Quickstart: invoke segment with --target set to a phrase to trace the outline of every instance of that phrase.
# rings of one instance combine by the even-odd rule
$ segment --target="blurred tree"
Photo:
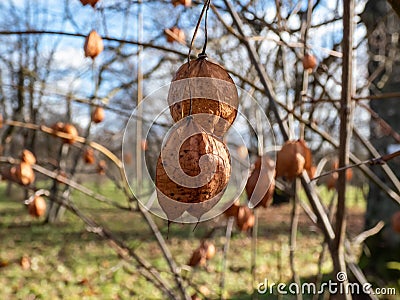
[[[397,54],[399,50],[399,35],[400,25],[399,18],[392,10],[386,0],[370,0],[366,6],[362,18],[367,28],[369,53],[370,62],[368,66],[370,85],[369,89],[371,95],[386,93],[398,92],[400,84],[400,61]],[[365,227],[371,228],[380,220],[384,220],[387,225],[379,234],[367,240],[367,246],[371,255],[365,255],[361,262],[370,271],[378,273],[381,278],[396,279],[400,277],[400,271],[388,270],[387,262],[400,260],[400,235],[394,233],[390,225],[390,220],[393,213],[399,209],[399,205],[389,198],[378,186],[371,182],[369,189]],[[398,149],[400,145],[388,132],[379,120],[372,118],[370,129],[370,141],[382,155],[393,152]],[[374,111],[393,128],[395,132],[400,132],[400,120],[398,116],[398,98],[394,97],[370,101],[370,108]],[[396,158],[388,163],[398,178],[400,174],[400,159]],[[374,173],[391,186],[381,167],[377,166],[373,168]]]

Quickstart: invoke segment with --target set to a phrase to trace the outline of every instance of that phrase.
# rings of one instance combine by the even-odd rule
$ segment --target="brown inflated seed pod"
[[[79,135],[77,130],[75,126],[69,123],[66,123],[62,129],[61,131],[70,135],[70,137],[68,138],[63,138],[64,143],[73,144],[76,140],[76,139]]]
[[[273,200],[273,196],[275,188],[275,164],[272,159],[265,155],[264,157],[258,157],[254,165],[254,168],[250,176],[247,181],[245,189],[249,200],[256,208],[260,206],[266,208],[271,204]]]
[[[302,61],[303,65],[303,68],[309,72],[312,72],[317,66],[317,60],[314,55],[310,54],[306,53],[308,54],[305,54]]]
[[[36,159],[34,154],[30,151],[26,149],[24,149],[21,154],[21,161],[26,163],[30,165],[34,165],[36,163]]]
[[[277,177],[281,176],[285,177],[290,180],[301,174],[303,170],[310,171],[312,166],[312,156],[311,151],[303,140],[299,140],[297,141],[288,141],[282,146],[281,150],[277,153],[276,174]]]
[[[232,79],[226,70],[221,66],[207,60],[205,56],[199,58],[183,65],[179,68],[174,77],[171,84],[168,96],[168,102],[173,120],[177,122],[190,114],[205,114],[206,118],[199,124],[207,131],[221,137],[225,134],[235,120],[239,103],[237,89]]]
[[[201,203],[206,202],[212,199],[218,201],[226,187],[230,177],[231,168],[229,153],[224,143],[212,136],[205,133],[200,133],[192,136],[185,140],[180,148],[178,153],[175,145],[180,144],[173,139],[179,139],[179,134],[171,136],[159,157],[156,170],[156,182],[158,199],[161,206],[170,220],[174,220],[177,214],[179,216],[181,211],[176,209],[180,203]],[[166,168],[175,165],[179,165],[180,170],[174,173],[175,178],[170,178]],[[195,187],[189,187],[181,181],[186,177],[193,182],[190,183],[199,185]],[[203,169],[201,169],[200,159],[203,159]],[[212,173],[214,167],[216,168],[211,177],[207,177]],[[212,208],[204,206],[204,210]],[[172,212],[173,216],[168,215]],[[174,159],[178,159],[177,163]],[[194,216],[193,212],[189,212]]]
[[[23,185],[29,185],[33,183],[35,179],[35,175],[33,170],[30,164],[23,162],[21,162],[16,168],[15,175],[17,179],[17,181]]]
[[[238,214],[236,220],[237,225],[240,231],[246,232],[247,231],[253,227],[255,222],[255,218],[254,214],[250,208],[246,206],[240,206],[238,212]]]
[[[92,30],[86,38],[85,41],[84,47],[85,55],[86,57],[90,57],[93,59],[99,55],[103,50],[104,48],[103,41],[100,35],[94,30]]]
[[[102,122],[104,120],[105,114],[104,109],[101,107],[96,107],[93,112],[92,115],[92,122],[97,123],[95,124]]]
[[[36,217],[40,217],[44,215],[46,211],[46,206],[47,208],[46,202],[44,198],[39,196],[35,196],[33,201],[29,203],[28,207],[29,213],[32,216]]]
[[[89,148],[85,149],[85,150],[83,154],[83,159],[86,164],[94,164],[95,162],[94,150],[92,148]]]
[[[99,0],[80,0],[80,2],[81,2],[83,6],[90,5],[91,5],[94,9],[96,5]]]

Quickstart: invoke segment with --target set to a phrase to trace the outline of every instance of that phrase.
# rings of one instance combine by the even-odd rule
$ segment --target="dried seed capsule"
[[[237,89],[232,79],[224,68],[217,64],[210,62],[204,56],[183,65],[179,68],[172,81],[168,96],[168,102],[173,120],[176,122],[191,114],[205,114],[206,118],[200,124],[207,132],[211,132],[220,137],[225,134],[235,120],[239,103]]]
[[[101,107],[96,107],[92,114],[92,122],[97,123],[95,124],[100,123],[104,120],[105,114],[104,109]]]
[[[262,157],[258,157],[255,163],[254,168],[246,184],[246,191],[249,201],[256,207],[262,206],[265,208],[271,204],[273,200],[273,196],[275,188],[275,165],[273,160],[267,156]]]
[[[34,165],[36,163],[36,159],[34,154],[30,151],[26,149],[24,149],[21,154],[21,161],[26,163],[30,165]]]
[[[231,171],[230,156],[227,148],[224,143],[212,136],[199,130],[193,120],[190,124],[177,128],[171,133],[166,142],[158,159],[156,171],[156,179],[157,193],[160,205],[171,221],[178,217],[186,210],[193,216],[197,217],[198,219],[218,202],[229,181]],[[185,138],[184,134],[194,132]]]
[[[46,203],[45,199],[37,195],[31,203],[30,202],[28,208],[30,216],[39,217],[44,215],[46,211]]]
[[[93,59],[99,55],[104,49],[104,47],[102,39],[98,33],[94,30],[92,30],[86,38],[85,41],[84,47],[85,55],[86,57],[90,57]]]
[[[283,176],[290,180],[299,175],[304,171],[302,170],[310,171],[312,166],[312,156],[311,151],[302,139],[297,141],[288,141],[284,144],[280,150],[277,155],[276,172],[276,176]]]

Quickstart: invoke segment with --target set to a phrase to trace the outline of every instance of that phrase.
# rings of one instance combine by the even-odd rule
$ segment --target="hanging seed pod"
[[[244,232],[247,231],[253,227],[255,222],[255,217],[251,209],[246,206],[240,206],[238,212],[238,214],[236,220],[237,225],[239,229],[240,230]]]
[[[203,241],[200,247],[204,249],[205,251],[205,256],[207,260],[208,260],[212,259],[215,255],[216,251],[216,249],[213,243],[208,241]]]
[[[98,163],[97,168],[97,173],[100,175],[105,175],[106,173],[107,165],[105,161],[104,160],[100,160]]]
[[[172,0],[172,3],[174,6],[175,7],[179,5],[184,5],[186,7],[190,7],[192,2],[191,0]]]
[[[86,38],[85,41],[84,47],[85,55],[86,57],[90,57],[93,59],[99,55],[104,49],[104,47],[102,39],[100,35],[94,30],[92,30]]]
[[[168,219],[168,228],[171,221],[176,220],[180,217],[181,217],[188,207],[188,205],[183,204],[180,202],[171,199],[163,194],[157,190],[158,201],[160,205],[161,208],[166,215]]]
[[[305,54],[302,61],[303,67],[306,70],[310,73],[317,67],[317,61],[314,55],[308,53],[306,54]]]
[[[63,132],[63,131],[65,124],[62,122],[57,122],[50,127],[55,131]]]
[[[92,122],[97,123],[95,124],[102,122],[104,120],[105,114],[104,109],[101,107],[96,107],[92,114]]]
[[[78,132],[75,126],[69,123],[65,124],[61,131],[70,135],[70,137],[68,138],[63,138],[64,143],[73,144],[76,140],[76,139],[79,135],[78,136]]]
[[[190,64],[186,63],[179,68],[172,81],[168,96],[168,102],[173,120],[176,122],[189,115],[191,109],[191,114],[205,114],[204,119],[199,123],[207,132],[211,132],[220,137],[225,134],[236,118],[239,103],[237,90],[232,79],[224,68],[207,60],[206,57],[202,57],[191,61]]]
[[[205,205],[191,205],[181,209],[191,209],[190,214],[198,217],[197,213],[202,215],[218,202],[229,181],[231,169],[229,152],[225,144],[219,140],[212,136],[200,131],[196,126],[192,120],[190,124],[176,129],[168,138],[163,148],[158,160],[156,170],[156,183],[158,199],[161,206],[169,219],[174,220],[174,215],[181,213],[176,211],[172,217],[168,214],[180,204],[197,204],[201,203]],[[202,132],[191,135],[182,142],[182,135],[186,132]],[[164,208],[168,205],[168,209]]]
[[[78,136],[79,136],[78,132],[75,126],[71,124],[67,123],[65,124],[62,122],[58,122],[54,124],[53,124],[51,128],[55,131],[69,134],[71,136],[68,138],[62,138],[62,139],[64,143],[73,144]],[[56,136],[58,135],[54,133],[53,135]]]
[[[203,266],[206,264],[206,252],[204,248],[200,247],[193,252],[193,253],[188,263],[188,265],[192,267]]]
[[[329,191],[330,190],[336,188],[337,182],[339,176],[338,172],[335,172],[328,175],[325,183]],[[346,169],[346,181],[350,181],[352,179],[353,173],[352,169]],[[331,170],[334,170],[339,168],[339,163],[338,159],[334,159],[332,163]]]
[[[35,196],[33,201],[29,203],[28,210],[29,210],[29,214],[34,217],[40,217],[44,215],[46,211],[46,202],[44,198],[39,196]]]
[[[398,211],[392,215],[391,222],[392,227],[393,231],[398,232],[396,233],[400,233],[400,211]]]
[[[222,196],[222,192],[221,195],[210,200],[200,203],[189,203],[187,206],[186,211],[191,215],[197,219],[199,222],[203,215],[212,209],[218,202]]]
[[[83,155],[83,159],[86,164],[94,164],[95,162],[94,150],[92,148],[88,148],[84,151]]]
[[[3,126],[3,117],[1,113],[0,114],[0,130]]]
[[[224,190],[230,178],[230,157],[225,145],[211,136],[206,134],[198,134],[191,137],[183,143],[179,153],[179,163],[184,173],[195,178],[201,171],[199,162],[202,156],[210,160],[209,163],[216,166],[216,170],[214,176],[205,184],[199,187],[193,188],[183,186],[179,184],[179,180],[169,178],[163,164],[160,156],[157,163],[156,178],[156,185],[158,189],[159,198],[160,200],[160,193],[173,200],[183,203],[200,203],[210,200]],[[163,163],[169,164],[168,155]]]
[[[24,149],[21,154],[21,161],[26,163],[30,165],[34,165],[36,163],[36,159],[34,154],[30,151],[26,149]]]
[[[235,217],[236,219],[238,212],[240,206],[239,201],[240,200],[236,200],[224,213],[224,214],[227,218],[231,217]]]
[[[297,141],[288,141],[284,144],[280,150],[277,155],[276,172],[276,177],[281,176],[285,177],[290,180],[299,175],[305,170],[311,170],[312,164],[312,158],[311,151],[302,139]]]
[[[168,43],[172,43],[176,41],[177,42],[181,43],[185,43],[185,34],[183,30],[175,26],[174,27],[167,29],[164,30],[165,35]]]
[[[275,188],[275,165],[272,159],[265,155],[264,157],[258,157],[255,163],[254,168],[246,184],[246,192],[249,200],[256,208],[260,206],[265,208],[269,206],[273,200],[273,196]]]
[[[17,179],[17,181],[23,185],[29,185],[33,183],[35,179],[35,175],[33,170],[30,164],[23,162],[21,162],[16,168],[15,175]]]
[[[91,5],[94,9],[96,5],[99,0],[80,0],[80,2],[81,2],[83,6],[85,6],[89,4],[90,5]]]

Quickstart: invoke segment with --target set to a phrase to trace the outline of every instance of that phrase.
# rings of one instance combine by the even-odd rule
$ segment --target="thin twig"
[[[220,293],[220,300],[224,299],[225,287],[225,280],[227,268],[227,259],[229,250],[230,242],[232,231],[234,221],[234,217],[230,217],[228,220],[226,230],[226,234],[225,238],[226,240],[224,245],[222,261],[221,274],[219,287]]]
[[[352,240],[352,244],[356,244],[358,245],[362,243],[368,238],[379,233],[384,226],[385,224],[385,222],[381,221],[379,221],[375,226],[365,231],[364,231],[358,235]]]
[[[201,21],[205,13],[208,9],[210,1],[211,0],[205,0],[203,7],[197,22],[192,38],[190,43],[188,52],[187,56],[187,60],[190,65],[190,57],[191,53],[197,34],[199,28],[201,23]]]
[[[290,232],[289,245],[289,250],[290,248],[289,254],[290,266],[292,274],[292,281],[300,287],[300,279],[297,273],[295,264],[295,260],[296,244],[298,227],[299,215],[299,193],[298,193],[300,186],[300,181],[296,178],[294,185],[295,194],[293,198],[293,203],[291,214]],[[301,300],[302,298],[301,292],[296,295],[296,299]]]
[[[45,34],[52,35],[63,35],[68,36],[81,37],[86,38],[85,34],[66,32],[62,31],[42,30],[25,30],[21,31],[0,31],[0,35],[41,35]],[[151,48],[167,52],[176,53],[174,54],[183,55],[180,51],[172,49],[171,47],[166,47],[157,45],[150,43],[140,43],[137,41],[122,39],[107,37],[102,37],[103,40],[109,41],[113,41],[125,44],[138,45],[142,46],[145,48]]]
[[[66,177],[61,175],[57,172],[51,171],[39,165],[33,165],[32,168],[36,171],[48,177],[53,179],[58,182],[62,183],[73,188],[78,191],[100,202],[106,203],[113,206],[123,210],[131,210],[130,208],[123,206],[116,202],[102,195],[97,193],[86,187]],[[16,164],[20,161],[10,157],[4,157],[0,156],[0,162],[3,162],[11,164]]]
[[[252,285],[252,290],[253,288],[252,298],[253,300],[258,299],[257,284],[257,280],[256,276],[257,270],[257,253],[258,235],[259,217],[259,213],[258,209],[254,209],[254,219],[255,217],[254,225],[252,229],[251,251],[251,263]]]
[[[354,0],[343,1],[343,38],[342,43],[343,51],[342,74],[342,89],[340,107],[340,140],[338,152],[339,162],[339,168],[346,166],[349,162],[350,145],[352,117],[352,106],[351,99],[353,92],[353,82],[352,78],[353,60],[353,28]],[[334,241],[330,246],[330,250],[333,262],[334,272],[338,274],[346,271],[346,267],[344,243],[347,223],[346,218],[346,192],[347,182],[345,170],[338,170],[338,176],[337,189],[338,197],[335,224],[335,237]],[[351,295],[346,293],[338,295],[340,299],[351,299]],[[346,279],[343,283],[346,285],[349,281]]]
[[[385,164],[390,160],[400,155],[400,150],[390,154],[384,155],[376,158],[372,158],[367,160],[362,161],[358,163],[345,166],[334,169],[326,172],[318,176],[314,177],[311,181],[315,181],[323,177],[327,176],[336,172],[344,171],[345,170],[363,165],[381,165]]]

